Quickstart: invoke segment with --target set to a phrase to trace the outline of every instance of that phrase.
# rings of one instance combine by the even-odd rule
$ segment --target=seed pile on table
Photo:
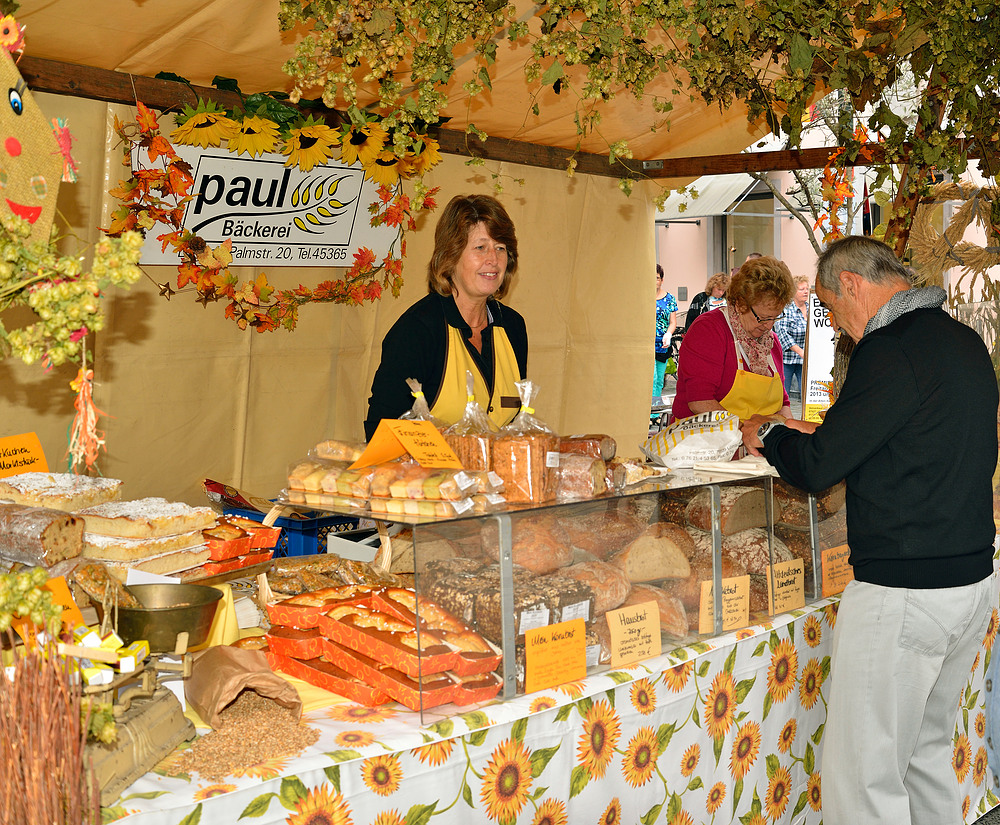
[[[239,771],[252,767],[268,760],[297,754],[318,740],[320,732],[295,720],[294,713],[273,700],[259,695],[254,690],[246,689],[220,713],[221,726],[199,738],[190,749],[182,754],[178,767],[185,772],[195,772],[212,781],[218,781]]]

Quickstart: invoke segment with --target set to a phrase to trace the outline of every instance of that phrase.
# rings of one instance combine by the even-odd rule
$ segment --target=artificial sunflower
[[[740,727],[732,747],[730,762],[731,774],[735,780],[743,779],[753,765],[759,753],[761,737],[758,725],[752,721],[744,724]]]
[[[370,745],[376,740],[372,733],[365,731],[346,731],[338,734],[335,738],[335,743],[343,747],[364,747]]]
[[[726,785],[722,782],[717,782],[712,786],[707,795],[706,802],[706,812],[713,815],[721,806],[725,798],[726,792]]]
[[[645,784],[651,778],[656,766],[656,761],[659,755],[659,745],[656,735],[656,731],[651,727],[641,727],[631,739],[622,760],[622,772],[625,779],[632,787],[637,788]]]
[[[797,721],[793,718],[788,720],[779,735],[778,746],[779,751],[783,753],[787,753],[794,742],[797,731]]]
[[[985,778],[988,767],[988,758],[986,749],[983,747],[978,747],[975,759],[973,766],[973,781],[976,786],[981,786]]]
[[[383,150],[371,163],[364,166],[365,177],[373,181],[376,185],[394,186],[400,181],[402,162],[391,150]]]
[[[791,794],[791,779],[787,767],[779,766],[774,772],[769,781],[766,802],[766,807],[768,815],[772,821],[776,821],[783,815]]]
[[[804,667],[800,681],[800,701],[803,708],[811,709],[817,700],[823,680],[822,668],[817,659],[810,659]]]
[[[556,700],[550,696],[542,696],[532,700],[530,707],[530,713],[535,714],[541,711],[555,707],[557,704]]]
[[[385,707],[368,707],[360,705],[344,705],[331,708],[326,711],[327,716],[335,721],[363,723],[379,723],[395,717],[398,711]]]
[[[186,105],[182,112],[175,117],[176,126],[169,138],[175,144],[197,146],[203,148],[220,146],[222,141],[232,139],[240,126],[233,120],[213,101],[200,101],[196,109]]]
[[[794,687],[797,675],[797,652],[793,643],[788,639],[784,639],[778,644],[773,652],[767,676],[768,692],[774,702],[781,702],[785,700]]]
[[[535,816],[532,820],[532,825],[568,825],[568,816],[565,803],[560,800],[550,798],[543,801],[537,810]]]
[[[209,786],[199,790],[193,795],[194,801],[202,801],[214,797],[230,793],[236,790],[237,786],[230,784],[223,783]]]
[[[12,15],[5,15],[0,20],[0,47],[5,48],[12,54],[22,51],[24,47],[23,27],[19,26],[15,19]]]
[[[292,129],[281,151],[287,156],[286,165],[290,166],[295,165],[305,172],[310,171],[314,166],[324,164],[333,157],[340,139],[336,130],[324,123],[314,120],[311,115],[302,124]]]
[[[821,623],[815,615],[810,615],[806,620],[804,624],[803,633],[805,639],[809,647],[815,648],[820,644],[822,637],[822,628]]]
[[[822,806],[821,787],[821,777],[819,773],[814,773],[809,776],[807,784],[807,796],[809,804],[813,811],[819,812]]]
[[[587,711],[583,724],[583,733],[579,740],[578,753],[581,764],[593,778],[602,778],[612,758],[614,749],[621,735],[620,723],[611,705],[603,699],[592,704]]]
[[[620,825],[621,821],[621,802],[616,796],[610,802],[602,814],[597,825]]]
[[[664,682],[671,692],[679,693],[685,686],[693,669],[693,662],[685,662],[663,671]]]
[[[513,739],[505,739],[493,753],[483,775],[480,797],[486,808],[486,813],[489,818],[502,822],[510,822],[516,820],[529,797],[529,791],[533,781],[530,754],[521,743]]]
[[[287,825],[353,825],[350,809],[344,797],[327,784],[308,791],[306,796],[294,804],[294,812],[286,821]]]
[[[378,123],[367,123],[363,126],[354,126],[343,134],[340,145],[341,149],[341,162],[348,166],[358,163],[363,166],[367,166],[374,162],[384,147],[388,138],[388,132]]]
[[[715,676],[705,701],[703,714],[706,730],[710,738],[715,739],[722,737],[727,733],[733,722],[736,701],[735,694],[735,687],[732,676],[729,672],[722,670]]]
[[[648,680],[644,679],[640,679],[633,683],[630,693],[630,697],[634,708],[640,713],[644,715],[649,715],[656,709],[656,697],[655,690]]]
[[[252,157],[275,151],[279,140],[279,131],[277,126],[273,121],[255,115],[244,117],[238,127],[235,135],[228,140],[227,147],[229,151],[238,154],[245,153]]]
[[[953,751],[952,765],[956,776],[959,782],[964,782],[969,772],[972,758],[969,740],[965,734],[960,734],[957,738]]]
[[[418,136],[418,143],[414,145],[417,151],[408,152],[404,160],[406,176],[421,176],[442,161],[439,142],[432,138],[425,136]]]
[[[696,743],[687,748],[683,756],[681,763],[681,772],[684,777],[689,777],[697,767],[700,760],[700,746]]]
[[[423,763],[433,766],[437,766],[445,763],[453,750],[455,740],[450,739],[431,743],[418,748],[415,752],[417,758]]]
[[[388,796],[396,792],[402,779],[402,770],[398,756],[391,754],[385,754],[365,759],[362,765],[361,772],[364,783],[374,792],[379,795]]]

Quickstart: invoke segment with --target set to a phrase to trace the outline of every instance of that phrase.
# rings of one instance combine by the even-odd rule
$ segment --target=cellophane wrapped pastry
[[[445,439],[467,471],[488,471],[492,469],[492,452],[493,440],[497,432],[497,428],[474,396],[474,379],[471,371],[466,371],[467,391],[467,404],[461,420],[443,430]]]
[[[523,380],[516,383],[521,400],[521,409],[512,421],[500,431],[493,444],[493,470],[504,480],[506,501],[513,503],[540,503],[553,501],[557,493],[560,437],[534,415],[533,402],[538,390],[537,386],[529,380]]]

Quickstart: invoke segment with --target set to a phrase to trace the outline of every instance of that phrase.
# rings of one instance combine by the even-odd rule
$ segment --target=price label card
[[[850,553],[849,545],[843,544],[822,551],[822,564],[823,568],[822,583],[822,595],[826,597],[841,593],[849,582],[853,580],[853,569],[848,561]]]
[[[525,683],[525,692],[529,693],[556,686],[571,681],[582,679],[586,676],[586,628],[582,618],[530,630],[525,633],[526,668]]]
[[[662,651],[661,646],[659,611],[654,601],[608,611],[606,616],[611,638],[611,667],[615,668],[659,655]]]
[[[462,464],[432,422],[391,419],[383,419],[379,424],[368,445],[358,460],[351,465],[352,469],[367,467],[395,459],[407,453],[423,467],[462,469]]]
[[[39,440],[36,433],[32,432],[0,438],[0,478],[30,472],[48,472],[48,466]]]
[[[722,579],[722,631],[744,627],[749,623],[749,592],[750,580],[749,575]],[[713,581],[702,581],[699,615],[699,634],[710,634],[715,632],[714,617]]]
[[[795,559],[778,563],[773,566],[774,571],[772,588],[772,577],[769,569],[767,577],[768,601],[772,614],[798,609],[805,606],[804,563],[802,559]]]

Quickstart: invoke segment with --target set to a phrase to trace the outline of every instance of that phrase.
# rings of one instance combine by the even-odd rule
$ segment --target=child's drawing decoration
[[[23,48],[22,32],[12,17],[6,16],[0,22],[0,70],[0,91],[4,99],[0,100],[0,211],[12,213],[31,224],[30,240],[48,241],[55,212],[60,180],[63,176],[64,154],[51,125],[34,100],[14,61],[13,53]],[[70,139],[67,133],[64,140],[69,168],[75,168],[68,156]]]

